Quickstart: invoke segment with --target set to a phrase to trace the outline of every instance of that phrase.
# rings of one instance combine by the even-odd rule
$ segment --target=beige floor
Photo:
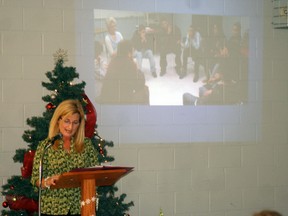
[[[159,60],[159,56],[155,56],[156,65],[157,73],[158,77],[156,78],[152,77],[149,67],[149,63],[148,59],[143,59],[142,68],[146,80],[146,84],[149,88],[150,94],[150,105],[182,105],[182,97],[183,93],[188,92],[196,96],[200,95],[199,94],[199,87],[203,86],[202,80],[205,79],[203,69],[200,74],[200,78],[198,82],[193,82],[194,73],[193,72],[193,64],[192,59],[188,59],[188,72],[186,77],[180,80],[178,75],[175,71],[175,63],[173,54],[169,54],[167,57],[168,64],[165,75],[161,77],[160,75]]]

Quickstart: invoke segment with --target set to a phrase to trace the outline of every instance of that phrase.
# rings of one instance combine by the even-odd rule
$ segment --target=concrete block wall
[[[225,126],[219,128],[214,119],[218,111],[206,115],[207,124],[201,123],[201,112],[182,107],[138,107],[136,110],[128,107],[109,107],[95,104],[98,116],[98,129],[103,138],[114,141],[115,147],[107,150],[116,158],[115,164],[135,167],[134,171],[117,183],[120,193],[127,193],[127,201],[133,200],[135,205],[128,214],[137,216],[158,215],[161,207],[165,215],[182,216],[249,216],[255,211],[265,208],[272,208],[288,215],[288,178],[287,107],[288,53],[287,29],[272,29],[272,2],[268,0],[159,0],[41,0],[0,0],[0,137],[0,186],[12,175],[20,175],[21,164],[14,163],[12,159],[17,148],[26,148],[27,144],[20,138],[27,127],[26,121],[28,117],[41,115],[46,106],[40,98],[48,93],[41,87],[41,82],[46,79],[45,72],[54,69],[53,54],[59,48],[68,50],[69,58],[67,65],[76,66],[82,80],[87,83],[86,91],[90,98],[94,98],[93,45],[93,9],[114,9],[144,11],[227,15],[232,16],[251,16],[253,21],[262,24],[254,29],[260,37],[254,40],[250,61],[258,63],[252,64],[251,71],[258,71],[252,80],[252,103],[257,105],[253,113],[237,106],[238,116],[228,115]],[[221,138],[219,142],[185,142],[184,136],[196,136],[192,128],[205,127],[215,130],[215,137]],[[238,128],[241,122],[259,112],[261,117],[259,122],[248,123],[238,132],[251,137],[250,141],[228,141],[232,128]],[[159,139],[153,140],[152,132],[156,132],[170,137],[171,142]],[[129,143],[125,142],[127,135],[134,134]],[[142,142],[134,144],[132,140],[140,137]],[[160,117],[156,119],[150,116],[158,112]],[[239,120],[236,124],[231,119]],[[261,104],[260,111],[257,104]],[[188,124],[193,120],[193,125]],[[2,196],[1,203],[5,200]]]

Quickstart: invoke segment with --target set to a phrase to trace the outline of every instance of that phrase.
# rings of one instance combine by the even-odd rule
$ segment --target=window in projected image
[[[94,10],[95,44],[95,66],[97,91],[96,96],[96,102],[104,104],[135,104],[158,105],[232,105],[246,102],[248,97],[248,67],[249,21],[248,17],[216,16],[184,14],[148,13],[102,10]]]

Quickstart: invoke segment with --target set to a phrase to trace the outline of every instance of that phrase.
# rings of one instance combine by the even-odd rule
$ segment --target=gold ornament
[[[68,61],[68,55],[66,50],[62,49],[58,49],[55,54],[53,54],[54,59],[55,63],[56,64],[61,61],[63,62],[63,63]]]

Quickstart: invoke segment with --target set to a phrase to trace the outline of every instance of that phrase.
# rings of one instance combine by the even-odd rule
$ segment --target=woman
[[[157,76],[156,71],[155,60],[153,52],[154,42],[154,35],[151,33],[155,30],[149,29],[148,31],[147,29],[142,23],[134,33],[131,40],[135,49],[134,54],[137,62],[137,66],[139,70],[143,72],[142,69],[142,62],[143,58],[147,58],[149,60],[150,66],[150,71],[153,77],[156,78]]]
[[[66,100],[61,103],[57,107],[50,122],[48,138],[39,143],[34,157],[31,183],[39,190],[40,183],[39,178],[39,166],[43,153],[44,153],[42,168],[43,168],[43,172],[41,182],[41,215],[80,215],[81,208],[80,203],[81,199],[80,188],[72,188],[50,189],[50,186],[57,185],[57,181],[62,173],[67,172],[75,168],[82,168],[97,165],[97,152],[93,146],[91,140],[85,137],[85,123],[84,112],[81,103],[77,100]],[[48,148],[45,147],[51,144],[51,140],[59,133],[63,134],[61,139],[55,140],[55,144]]]
[[[115,18],[113,17],[109,17],[106,21],[107,30],[107,34],[105,37],[105,43],[109,58],[110,58],[114,57],[117,53],[117,47],[119,42],[123,40],[123,38],[122,34],[118,31],[117,30],[117,22]]]
[[[187,33],[184,39],[183,40],[183,69],[182,73],[180,77],[181,79],[185,77],[187,74],[187,65],[188,57],[192,57],[193,60],[195,64],[194,65],[194,74],[193,82],[197,82],[199,78],[199,73],[200,63],[202,56],[202,49],[203,51],[202,44],[202,37],[199,31],[194,28],[193,25],[190,25]]]

